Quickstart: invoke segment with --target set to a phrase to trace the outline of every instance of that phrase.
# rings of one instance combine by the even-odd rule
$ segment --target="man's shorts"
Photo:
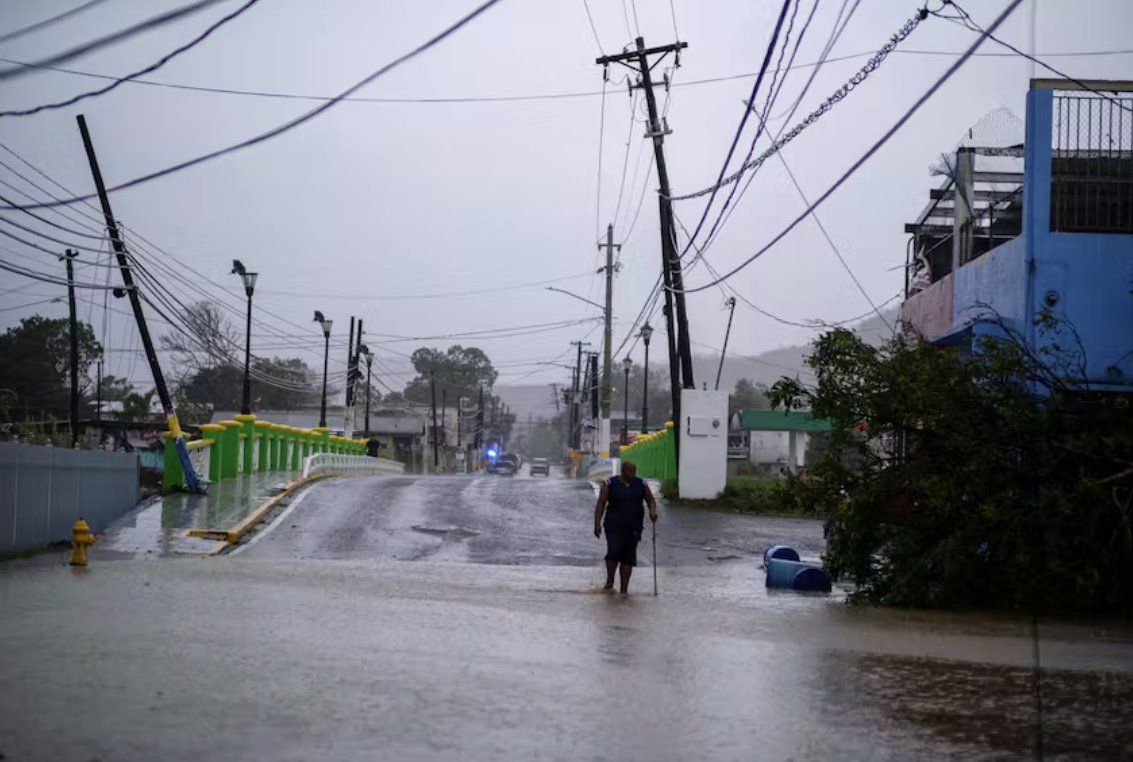
[[[605,560],[609,562],[614,562],[632,567],[636,565],[636,549],[641,537],[641,532],[637,530],[614,529],[606,528],[606,535],[608,550]]]

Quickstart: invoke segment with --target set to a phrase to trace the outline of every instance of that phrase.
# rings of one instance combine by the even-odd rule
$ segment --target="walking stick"
[[[656,523],[653,521],[652,530],[652,541],[653,563],[654,596],[658,596],[657,577],[656,552]]]

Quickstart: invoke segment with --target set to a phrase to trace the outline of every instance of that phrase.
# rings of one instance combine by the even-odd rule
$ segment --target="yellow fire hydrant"
[[[96,540],[95,536],[91,531],[89,526],[84,519],[79,518],[74,525],[72,529],[73,533],[72,550],[70,564],[76,566],[87,566],[87,547],[94,544]]]

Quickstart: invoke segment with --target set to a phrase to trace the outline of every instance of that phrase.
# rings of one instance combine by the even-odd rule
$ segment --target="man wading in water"
[[[650,521],[657,522],[656,501],[647,484],[641,479],[636,477],[636,465],[630,461],[622,461],[620,475],[612,478],[602,484],[595,510],[594,525],[594,536],[600,538],[603,526],[603,513],[608,550],[606,557],[607,577],[604,590],[612,591],[616,572],[620,565],[620,593],[627,594],[629,581],[636,562],[636,547],[642,536],[644,516],[643,504],[648,504]]]

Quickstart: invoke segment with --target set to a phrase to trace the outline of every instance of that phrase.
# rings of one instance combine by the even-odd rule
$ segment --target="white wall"
[[[768,431],[751,431],[750,436],[750,461],[757,464],[784,463],[790,461],[790,450],[789,446],[790,432]],[[805,454],[809,441],[809,434],[805,432],[796,432],[798,466],[805,465]]]
[[[680,427],[680,460],[678,477],[681,498],[708,499],[717,497],[726,484],[728,417],[728,392],[685,389],[681,391],[681,420],[674,425]]]

